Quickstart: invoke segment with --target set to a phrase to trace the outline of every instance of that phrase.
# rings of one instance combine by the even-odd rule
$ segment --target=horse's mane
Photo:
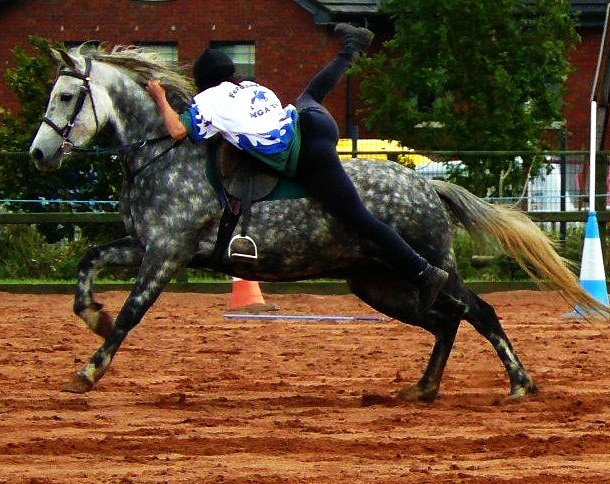
[[[90,57],[95,60],[123,68],[136,78],[137,82],[144,85],[153,78],[159,79],[171,97],[177,96],[182,102],[187,102],[192,98],[194,91],[193,81],[185,74],[183,69],[168,61],[163,59],[155,52],[141,47],[117,45],[108,52],[103,46],[92,47],[91,44],[83,44],[75,49],[79,53]]]

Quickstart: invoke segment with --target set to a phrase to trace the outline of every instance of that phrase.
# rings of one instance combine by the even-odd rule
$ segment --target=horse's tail
[[[565,300],[574,307],[586,308],[585,315],[592,313],[606,317],[610,316],[610,309],[594,298],[582,289],[576,276],[569,268],[570,264],[555,251],[553,242],[537,227],[527,215],[514,209],[485,202],[464,188],[454,184],[434,179],[431,184],[445,204],[469,233],[480,236],[492,236],[509,255],[515,258],[518,263],[539,286],[545,286],[558,291]]]

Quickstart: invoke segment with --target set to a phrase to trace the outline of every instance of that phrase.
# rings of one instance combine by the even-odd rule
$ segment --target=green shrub
[[[101,240],[91,241],[84,238],[72,242],[66,239],[53,243],[47,242],[35,225],[0,225],[0,257],[3,262],[0,266],[0,279],[8,279],[75,280],[78,263],[89,247],[105,242]],[[526,280],[529,278],[513,259],[505,254],[494,243],[475,240],[465,230],[457,229],[453,249],[460,274],[464,280],[489,281]],[[557,244],[557,250],[562,256],[571,261],[578,267],[581,258],[584,235],[584,228],[576,228],[568,231],[565,243]],[[137,273],[137,267],[127,268],[108,267],[99,271],[98,278],[109,280],[132,280]],[[188,269],[175,278],[179,280],[199,280],[222,279],[227,277],[214,272]],[[473,262],[474,255],[487,257],[483,264]]]
[[[478,240],[472,237],[464,229],[458,229],[454,240],[453,249],[459,273],[464,280],[490,281],[521,280],[529,279],[527,275],[519,266],[514,259],[503,253],[499,246],[491,241]],[[476,263],[475,260],[480,260],[484,258],[483,262]]]
[[[456,234],[453,247],[459,272],[464,280],[492,281],[526,280],[530,277],[523,271],[513,258],[504,253],[500,248],[491,241],[487,242],[474,240],[465,230],[459,229]],[[567,260],[573,270],[578,270],[581,261],[584,238],[584,226],[567,229],[565,242],[559,241],[559,234],[555,231],[547,235],[554,241],[556,250],[563,258]],[[473,263],[473,258],[478,256],[488,257],[487,262],[482,266]]]
[[[7,279],[70,279],[74,278],[78,261],[86,249],[86,241],[70,241],[64,240],[54,243],[48,243],[35,226],[19,225],[6,225],[0,231],[0,257],[3,262],[0,266],[0,278]]]
[[[35,225],[13,225],[0,226],[0,258],[3,262],[0,266],[0,279],[11,280],[72,280],[76,278],[78,263],[90,247],[107,242],[103,237],[93,242],[85,238],[74,240],[63,239],[53,243],[47,242],[44,236]],[[126,281],[134,279],[137,274],[138,267],[112,267],[102,268],[97,275],[98,280],[107,280]],[[181,281],[197,279],[222,279],[226,276],[207,271],[192,270],[188,269],[175,278]]]

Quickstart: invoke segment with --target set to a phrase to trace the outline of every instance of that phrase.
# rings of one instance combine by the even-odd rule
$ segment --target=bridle
[[[68,69],[60,69],[58,73],[57,77],[68,76],[82,80],[83,84],[80,86],[78,96],[72,113],[66,125],[62,128],[45,115],[41,121],[51,127],[62,139],[61,149],[64,156],[74,152],[98,154],[111,152],[118,153],[141,148],[148,144],[155,144],[158,142],[171,139],[170,134],[153,138],[143,138],[134,142],[117,146],[102,148],[95,147],[89,148],[77,146],[71,141],[69,137],[74,125],[76,119],[83,107],[87,96],[89,96],[91,103],[96,125],[95,134],[97,134],[99,127],[99,123],[90,85],[91,59],[85,56],[85,71],[82,73]],[[181,143],[182,140],[175,140],[173,143],[149,160],[134,173],[129,173],[127,177],[132,180],[140,173],[148,168],[159,159]]]
[[[69,137],[74,125],[76,119],[83,106],[88,95],[90,98],[96,125],[95,133],[97,133],[99,125],[98,118],[91,90],[90,84],[91,58],[85,57],[85,72],[81,73],[68,69],[60,69],[57,77],[64,76],[74,77],[83,81],[83,84],[80,86],[78,96],[72,113],[68,121],[65,126],[61,128],[47,116],[43,117],[42,122],[50,126],[58,135],[62,137],[62,144],[61,149],[64,154],[69,154],[75,146]]]

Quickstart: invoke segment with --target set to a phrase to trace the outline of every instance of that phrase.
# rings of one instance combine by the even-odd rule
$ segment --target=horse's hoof
[[[431,402],[435,400],[438,395],[438,391],[432,391],[423,389],[422,387],[417,384],[410,387],[406,387],[400,390],[397,394],[397,399],[404,402]]]
[[[534,395],[538,393],[538,389],[536,385],[531,381],[526,384],[516,387],[511,390],[510,399],[512,401],[519,400],[529,396]]]
[[[71,376],[71,378],[62,386],[61,390],[64,392],[83,394],[93,389],[93,384],[87,379],[81,376],[77,372]]]

